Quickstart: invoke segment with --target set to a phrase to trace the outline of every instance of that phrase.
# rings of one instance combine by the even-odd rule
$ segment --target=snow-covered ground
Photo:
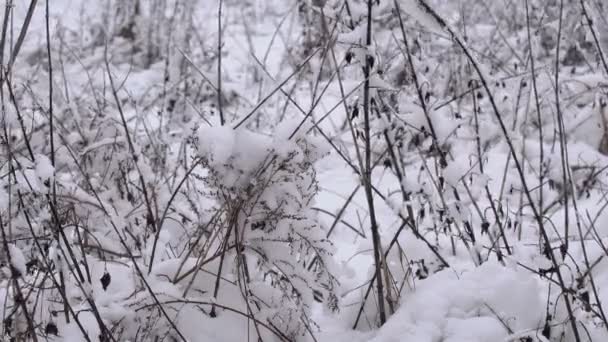
[[[39,0],[8,80],[3,79],[0,211],[3,233],[0,302],[3,339],[65,341],[370,341],[379,342],[608,341],[608,324],[602,304],[608,299],[608,197],[608,129],[606,49],[605,5],[582,1],[511,3],[434,0],[372,1],[372,19],[369,23],[367,0],[231,0],[49,1],[49,44],[53,73],[50,87],[44,0]],[[8,66],[30,3],[17,0],[10,9],[3,63]],[[374,247],[379,248],[384,293],[378,297]],[[380,247],[373,244],[372,221],[379,227]],[[388,320],[382,325],[378,298],[382,296]],[[364,175],[367,155],[372,167],[369,184]],[[363,101],[370,96],[368,121]],[[218,34],[220,4],[222,34]]]

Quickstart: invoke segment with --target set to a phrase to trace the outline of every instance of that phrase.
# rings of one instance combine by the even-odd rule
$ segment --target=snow
[[[371,45],[367,46],[367,0],[341,0],[311,1],[253,0],[223,1],[222,64],[222,111],[226,124],[219,122],[217,1],[141,1],[138,15],[129,0],[95,3],[78,0],[56,0],[50,8],[51,53],[53,65],[54,151],[50,151],[45,6],[40,0],[10,78],[21,118],[9,100],[1,123],[10,140],[2,144],[0,171],[0,214],[8,248],[0,284],[0,313],[13,316],[1,333],[12,339],[27,330],[27,323],[20,311],[10,312],[19,298],[6,266],[14,268],[17,285],[36,301],[27,300],[40,340],[49,321],[57,326],[58,336],[43,337],[51,341],[80,341],[86,339],[71,315],[66,321],[63,294],[92,341],[102,333],[95,311],[119,341],[155,340],[222,341],[264,340],[364,342],[406,341],[437,342],[575,341],[566,299],[584,341],[608,341],[608,334],[599,307],[608,300],[608,217],[606,187],[608,158],[599,146],[606,137],[605,89],[608,82],[580,9],[564,8],[562,60],[574,45],[582,56],[578,64],[555,69],[555,50],[542,42],[559,26],[556,4],[531,1],[531,24],[541,118],[539,123],[527,52],[525,13],[521,4],[436,0],[398,0],[420,90],[415,88],[393,0],[373,2]],[[388,320],[381,326],[377,300],[370,209],[361,170],[367,151],[370,157],[373,204],[385,263],[382,272]],[[8,58],[30,3],[15,2],[4,61]],[[460,39],[480,68],[501,114],[497,116],[471,65],[454,38]],[[366,120],[362,105],[366,72],[370,85],[369,142],[365,142]],[[546,245],[523,187],[524,180],[545,227],[550,246]],[[591,12],[601,45],[607,41],[600,5]],[[517,167],[498,120],[504,123],[521,169]],[[571,178],[563,185],[562,142]],[[326,28],[334,33],[330,53],[324,53]],[[566,136],[560,140],[556,93]],[[424,9],[425,3],[445,20],[445,25]],[[117,102],[109,86],[108,71],[116,84]],[[548,247],[555,253],[557,269],[547,255]],[[375,63],[368,71],[362,68],[371,56]],[[307,65],[299,65],[314,51],[318,52]],[[61,293],[55,281],[66,283]],[[333,52],[341,69],[336,73]],[[298,70],[279,90],[277,86]]]
[[[219,166],[226,164],[229,158],[231,157],[235,143],[235,134],[233,129],[227,126],[220,126],[218,127],[204,127],[200,129],[198,137],[199,137],[199,147],[202,154],[208,154],[214,165]]]
[[[27,270],[26,265],[26,260],[24,255],[22,251],[17,247],[11,244],[8,245],[9,252],[11,259],[11,266],[18,272],[18,276],[22,276],[25,275]]]
[[[36,158],[36,164],[35,168],[37,177],[43,182],[48,181],[52,181],[54,174],[54,168],[49,158],[44,155],[38,155]]]
[[[538,295],[539,289],[535,276],[515,270],[506,268],[496,263],[487,262],[476,269],[462,273],[444,270],[430,278],[417,282],[416,288],[404,298],[401,308],[371,341],[392,341],[405,340],[428,341],[500,341],[506,339],[508,331],[517,332],[538,328],[543,319],[542,300]]]
[[[438,23],[434,17],[432,17],[420,3],[420,0],[400,0],[401,3],[400,8],[406,13],[412,16],[415,20],[419,22],[428,29],[436,33],[440,33],[443,31],[443,27]]]

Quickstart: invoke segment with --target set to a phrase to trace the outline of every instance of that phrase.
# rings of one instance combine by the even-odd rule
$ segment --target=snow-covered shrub
[[[332,245],[324,236],[320,225],[314,218],[316,214],[311,209],[314,198],[318,190],[313,163],[323,155],[319,142],[299,134],[289,140],[289,134],[295,129],[289,122],[280,126],[274,138],[241,129],[235,130],[229,127],[200,128],[195,141],[208,173],[203,179],[209,195],[217,201],[217,210],[223,213],[221,220],[224,243],[235,247],[227,252],[225,261],[239,283],[243,297],[251,305],[256,317],[266,318],[285,335],[293,339],[311,329],[310,310],[313,300],[323,301],[328,308],[336,310],[339,302],[335,294],[336,280],[332,273]]]
[[[324,302],[327,309],[336,310],[339,303],[335,293],[337,284],[331,258],[333,248],[311,208],[318,189],[313,163],[324,155],[320,142],[299,133],[288,139],[296,126],[286,125],[273,137],[229,127],[201,128],[192,142],[193,161],[188,170],[169,167],[184,161],[172,144],[167,145],[160,160],[157,149],[162,148],[151,136],[107,122],[99,126],[97,143],[91,144],[74,135],[71,146],[62,144],[68,154],[56,159],[56,166],[42,153],[16,158],[2,170],[11,176],[3,179],[1,207],[4,222],[10,222],[7,234],[19,242],[9,245],[18,283],[36,293],[45,292],[50,301],[36,305],[35,296],[28,297],[27,306],[31,316],[42,314],[47,330],[63,336],[82,337],[80,323],[90,336],[115,337],[145,340],[166,334],[179,337],[171,322],[179,321],[183,310],[193,319],[236,320],[222,313],[226,307],[248,313],[258,321],[268,323],[274,333],[295,338],[316,330],[310,315],[314,301]],[[7,305],[16,309],[4,313],[11,321],[6,327],[8,336],[17,336],[27,330],[27,315],[19,312],[14,286],[15,297],[7,297]],[[238,287],[215,282],[218,278],[195,271],[202,260],[207,271],[235,281]],[[187,303],[206,301],[205,311],[192,310]],[[81,310],[88,312],[77,316],[86,322],[75,321],[73,316]],[[33,144],[34,150],[46,150],[46,144]],[[13,278],[10,267],[6,272],[8,280]],[[215,256],[221,255],[222,262],[218,263]]]

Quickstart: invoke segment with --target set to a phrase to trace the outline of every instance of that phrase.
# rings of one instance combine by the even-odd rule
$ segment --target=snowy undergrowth
[[[47,53],[43,0],[39,2],[8,81],[3,79],[1,187],[2,265],[0,300],[3,338],[21,340],[82,341],[434,341],[603,341],[608,339],[608,325],[602,304],[608,299],[606,185],[607,98],[602,48],[607,46],[603,5],[584,1],[531,1],[521,4],[407,0],[403,1],[222,1],[222,23],[217,23],[220,1],[152,0],[96,3],[68,0],[50,2],[50,63]],[[29,5],[20,2],[8,13],[10,49],[4,48],[5,65],[11,56]]]

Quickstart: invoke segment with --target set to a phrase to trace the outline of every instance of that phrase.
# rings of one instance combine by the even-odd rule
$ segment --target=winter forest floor
[[[603,304],[608,300],[608,7],[599,0],[106,0],[4,0],[0,44],[0,128],[0,304],[2,341],[272,341],[557,342],[608,341],[608,321]]]

